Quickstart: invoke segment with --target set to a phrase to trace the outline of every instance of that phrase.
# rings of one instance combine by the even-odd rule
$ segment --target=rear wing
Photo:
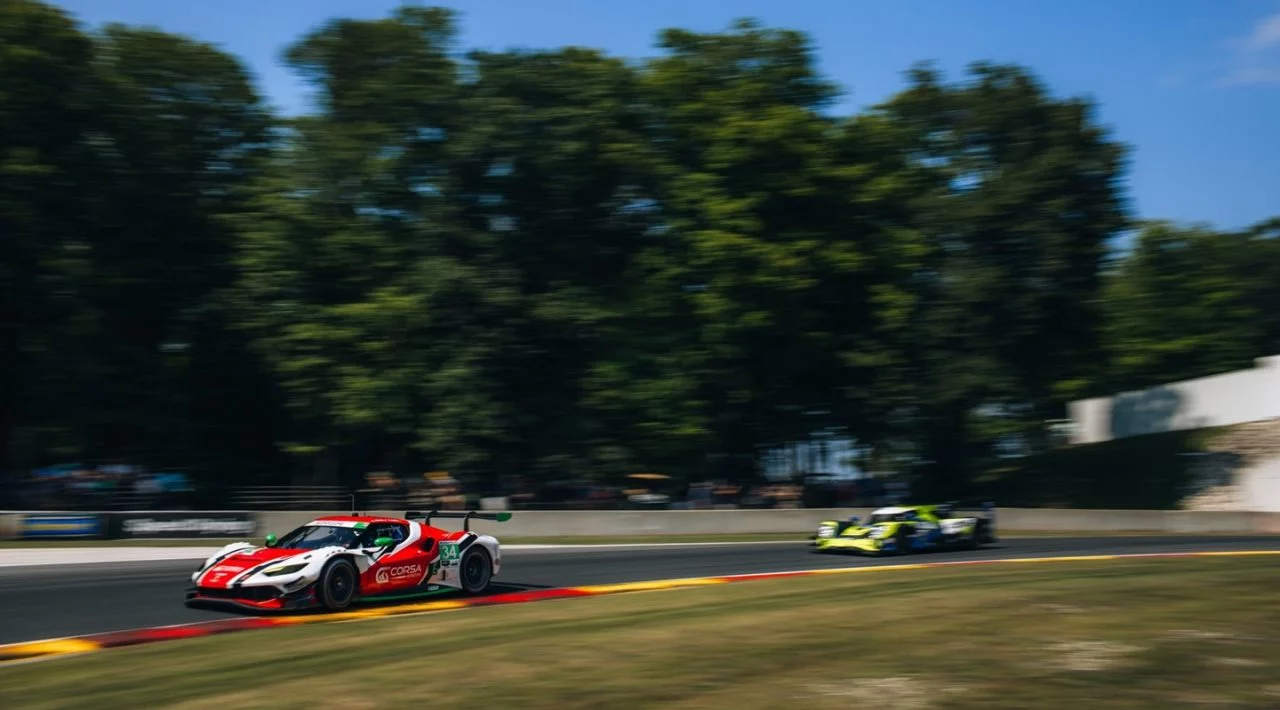
[[[969,512],[976,513],[981,512],[989,520],[994,522],[996,513],[996,506],[994,501],[986,500],[979,501],[969,500],[962,500],[960,501],[951,501],[946,504],[955,512]]]
[[[474,519],[501,522],[505,522],[511,519],[512,515],[510,512],[501,512],[491,513],[476,511],[441,511],[436,508],[429,511],[406,511],[404,518],[410,520],[420,520],[428,526],[433,518],[448,519],[462,519],[464,523],[464,530],[470,532],[470,521]]]

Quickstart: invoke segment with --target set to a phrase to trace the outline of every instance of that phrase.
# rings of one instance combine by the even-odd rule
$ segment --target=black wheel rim
[[[468,586],[474,586],[484,582],[484,561],[480,555],[476,554],[470,556],[467,560],[464,569],[464,575]]]
[[[345,602],[350,596],[352,592],[351,576],[349,570],[344,567],[339,567],[334,569],[330,579],[329,586],[332,598],[337,602]]]

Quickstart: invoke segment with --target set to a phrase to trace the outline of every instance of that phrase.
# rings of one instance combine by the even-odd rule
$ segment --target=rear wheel
[[[464,554],[460,564],[460,577],[463,589],[467,594],[479,594],[487,590],[492,576],[492,564],[488,551],[478,546],[474,546]]]
[[[969,539],[965,541],[964,547],[972,550],[976,550],[982,546],[982,523],[978,523],[978,525],[973,526],[973,532],[969,532]]]
[[[341,611],[350,606],[355,596],[358,577],[355,566],[348,560],[344,558],[339,558],[329,563],[323,571],[317,584],[318,588],[318,594],[321,604],[330,611]]]

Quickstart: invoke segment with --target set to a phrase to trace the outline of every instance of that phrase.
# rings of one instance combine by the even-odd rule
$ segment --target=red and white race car
[[[458,590],[473,594],[483,593],[502,566],[498,539],[470,531],[471,519],[502,521],[510,519],[511,513],[408,511],[403,518],[356,515],[339,515],[317,518],[278,539],[268,534],[265,548],[246,542],[231,543],[208,558],[191,577],[192,585],[186,592],[187,607],[236,607],[255,610],[286,610],[318,607],[341,611],[356,602],[414,598]],[[432,518],[464,519],[463,531],[448,531],[429,525]]]

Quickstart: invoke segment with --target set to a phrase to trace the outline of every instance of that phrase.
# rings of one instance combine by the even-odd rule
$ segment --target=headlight
[[[267,576],[280,576],[295,573],[303,569],[308,565],[304,564],[295,564],[284,566],[271,568],[264,571],[263,574]]]
[[[875,526],[869,533],[870,537],[877,539],[881,539],[888,536],[889,532],[888,526]]]
[[[830,525],[819,525],[817,533],[818,537],[823,538],[832,537],[835,532],[835,527]]]

